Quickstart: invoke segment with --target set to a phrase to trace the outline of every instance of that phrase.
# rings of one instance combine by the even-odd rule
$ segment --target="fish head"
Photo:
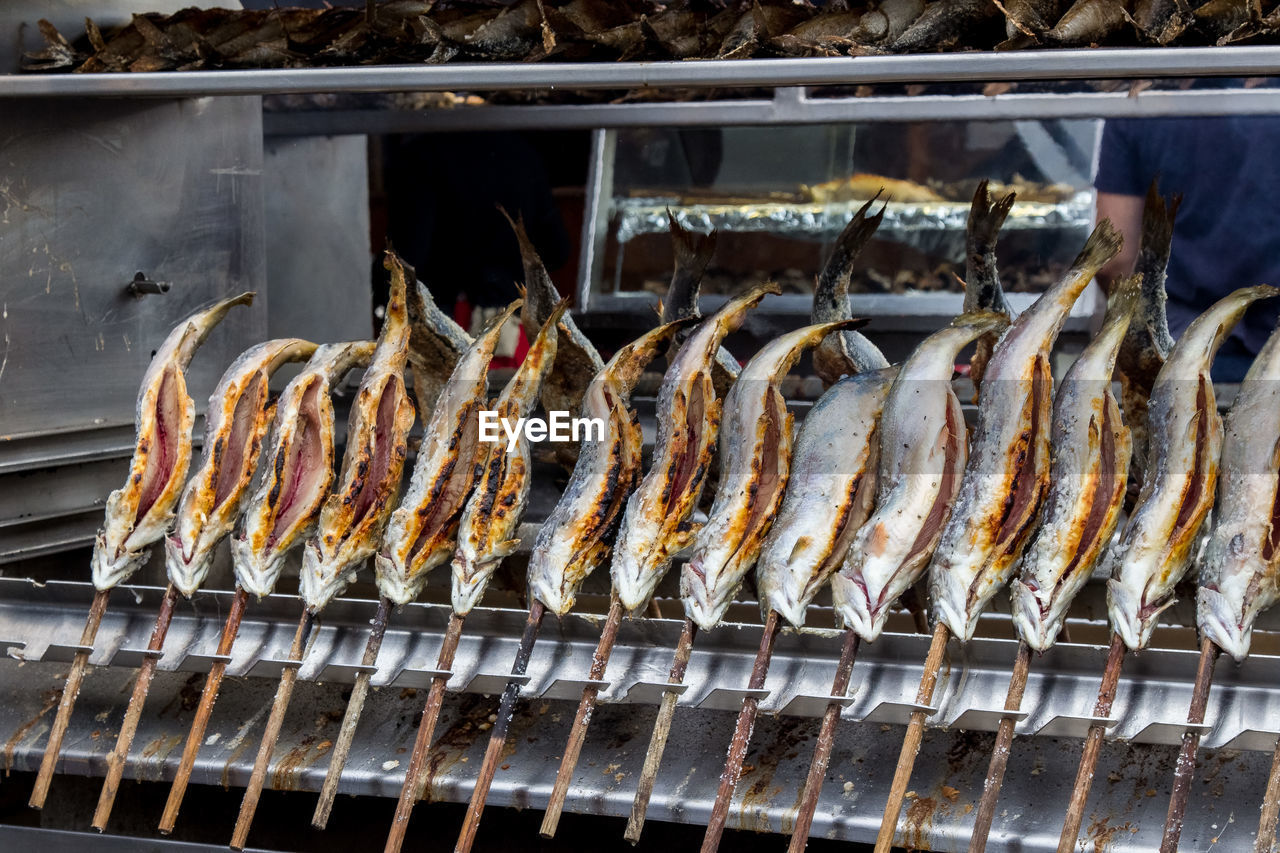
[[[202,541],[197,541],[191,549],[187,547],[181,535],[170,535],[164,541],[166,572],[169,580],[185,597],[190,598],[204,582],[213,563],[214,549]]]
[[[253,540],[242,534],[230,536],[230,547],[237,584],[260,600],[272,592],[284,568],[287,550],[272,548],[258,549],[254,547]]]
[[[1014,579],[1010,585],[1012,615],[1019,637],[1037,652],[1044,652],[1054,644],[1065,620],[1065,609],[1053,608],[1046,611],[1040,596],[1029,586],[1020,579]]]
[[[878,638],[887,620],[888,608],[872,608],[865,584],[841,571],[832,575],[831,582],[833,605],[839,622],[848,630],[852,630],[864,641],[871,642]]]
[[[91,560],[92,578],[96,590],[108,590],[125,581],[148,561],[150,554],[150,547],[145,547],[139,550],[118,550],[109,546],[104,534],[101,530],[97,535]]]
[[[389,549],[384,549],[374,556],[375,573],[379,592],[394,602],[397,606],[405,604],[416,598],[425,584],[427,571],[415,571],[411,560],[405,560],[402,555]]]
[[[304,544],[299,593],[311,613],[318,613],[333,599],[345,591],[356,578],[359,561],[353,564],[337,556],[328,558],[322,553],[317,540],[313,539]]]
[[[1201,632],[1237,662],[1243,662],[1250,650],[1253,623],[1250,619],[1243,625],[1229,600],[1217,590],[1201,586],[1197,591],[1197,621]]]
[[[1171,595],[1166,601],[1155,604],[1144,604],[1141,596],[1134,594],[1133,590],[1115,579],[1110,579],[1107,585],[1107,599],[1110,621],[1113,629],[1131,650],[1140,650],[1146,647],[1162,613],[1177,601]]]

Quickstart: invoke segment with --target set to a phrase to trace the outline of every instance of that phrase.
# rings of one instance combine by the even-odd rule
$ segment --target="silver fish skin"
[[[919,579],[934,551],[950,512],[967,459],[966,430],[960,402],[951,385],[956,357],[963,348],[980,337],[998,332],[1009,324],[1006,315],[993,312],[979,312],[958,316],[949,326],[927,337],[904,363],[887,395],[879,425],[877,486],[874,512],[857,530],[832,579],[833,603],[840,621],[867,642],[875,641],[883,630],[893,603]]]
[[[590,384],[583,399],[583,417],[602,419],[606,426],[604,440],[595,441],[584,435],[577,462],[562,496],[538,532],[529,561],[528,578],[530,593],[558,615],[570,610],[582,583],[609,555],[611,537],[628,496],[640,478],[642,438],[639,422],[629,404],[630,393],[645,367],[663,351],[673,336],[691,321],[685,320],[660,325],[619,350]]]
[[[110,493],[106,501],[104,526],[97,534],[91,559],[92,579],[97,590],[109,590],[125,580],[146,562],[150,554],[149,546],[165,537],[175,522],[175,511],[190,465],[192,450],[191,434],[195,418],[195,406],[186,389],[184,372],[198,348],[234,306],[251,304],[254,293],[242,293],[196,313],[176,326],[154,355],[141,383],[135,414],[136,444],[125,486]]]
[[[874,215],[867,214],[878,196],[864,204],[854,215],[839,236],[815,286],[811,319],[814,324],[841,321],[852,317],[848,294],[853,268],[860,252],[873,235],[883,219],[884,206]],[[889,366],[888,361],[876,346],[858,331],[850,329],[824,340],[815,350],[812,357],[815,371],[829,387],[843,376],[883,369]]]
[[[656,404],[658,430],[650,469],[627,501],[610,569],[613,589],[629,613],[645,605],[670,566],[672,557],[691,542],[695,531],[688,521],[697,505],[712,462],[724,400],[715,396],[711,367],[723,339],[742,324],[748,312],[768,294],[778,292],[777,285],[768,282],[732,300],[700,324],[688,338],[665,373]]]
[[[411,327],[407,316],[405,267],[393,253],[387,252],[385,263],[391,275],[391,290],[383,325],[375,350],[352,404],[347,433],[347,445],[336,486],[321,508],[316,533],[304,546],[299,591],[309,611],[316,614],[353,582],[360,566],[376,552],[397,498],[408,451],[408,436],[416,415],[404,381]]]
[[[237,584],[260,599],[273,591],[284,568],[287,555],[315,532],[318,515],[335,476],[335,419],[331,390],[353,369],[364,367],[372,358],[375,346],[373,340],[321,345],[301,372],[291,381],[277,400],[271,445],[267,453],[262,480],[248,500],[237,533],[229,540]]]
[[[1257,616],[1280,599],[1280,521],[1277,498],[1280,481],[1280,331],[1273,332],[1246,375],[1225,422],[1214,525],[1200,570],[1197,598],[1197,620],[1201,633],[1239,662],[1249,654],[1253,624]]]
[[[700,316],[698,305],[701,281],[706,268],[714,254],[717,232],[704,235],[685,228],[668,212],[669,226],[676,263],[665,299],[660,302],[662,323]],[[725,396],[740,372],[741,366],[723,345],[717,352],[712,376],[717,396]],[[674,358],[691,329],[686,328],[672,343],[668,353],[668,362]]]
[[[1050,351],[1072,305],[1098,270],[1120,250],[1121,237],[1106,219],[1097,226],[1069,270],[1014,321],[996,345],[980,390],[978,420],[959,490],[930,565],[930,595],[935,615],[964,643],[971,638],[982,610],[1011,576],[1048,488],[1052,384],[1049,362]]]
[[[1215,499],[1223,430],[1209,373],[1212,361],[1223,341],[1253,302],[1279,294],[1276,288],[1259,286],[1239,289],[1215,303],[1183,332],[1158,374],[1149,407],[1149,465],[1138,501],[1111,556],[1112,576],[1108,583],[1108,609],[1112,627],[1130,649],[1145,648],[1162,612],[1174,603],[1173,590],[1191,564],[1202,525]]]
[[[793,419],[777,386],[804,352],[830,335],[864,321],[843,320],[830,323],[812,325],[783,335],[765,345],[745,367],[724,401],[724,427],[720,441],[721,481],[706,522],[695,535],[691,557],[682,569],[680,589],[686,615],[705,630],[718,624],[756,562],[763,541],[778,510],[788,481],[794,432]]]
[[[300,339],[279,339],[258,344],[241,354],[225,372],[211,396],[207,410],[204,452],[201,466],[186,486],[179,506],[174,533],[165,539],[166,568],[169,581],[188,599],[202,585],[211,566],[215,547],[231,532],[244,507],[274,412],[274,404],[270,399],[269,378],[284,364],[309,359],[317,345]]]
[[[1065,375],[1055,398],[1051,444],[1053,451],[1049,492],[1037,530],[1022,559],[1019,577],[1011,582],[1012,615],[1019,636],[1035,651],[1048,651],[1061,632],[1070,603],[1086,582],[1114,535],[1123,504],[1132,446],[1129,430],[1123,423],[1118,403],[1111,389],[1116,357],[1140,298],[1140,277],[1133,277],[1116,290],[1102,328]]]
[[[492,321],[456,365],[429,419],[401,505],[392,513],[374,564],[379,592],[399,606],[418,597],[431,570],[446,561],[455,549],[460,516],[474,484],[476,467],[481,455],[478,431],[478,415],[486,400],[488,369],[504,325],[524,303],[517,299]]]
[[[411,327],[408,360],[413,382],[414,397],[420,417],[425,418],[442,392],[446,381],[460,359],[473,343],[471,336],[437,305],[426,286],[416,279],[413,269],[402,261],[406,283],[407,314]]]
[[[878,428],[883,406],[898,367],[846,376],[824,393],[804,418],[793,449],[788,486],[775,519],[761,547],[757,568],[757,582],[762,609],[775,611],[795,627],[803,626],[807,607],[846,555],[852,537],[866,520],[874,502],[879,440]]]
[[[510,452],[502,441],[482,446],[480,457],[482,472],[460,518],[457,544],[452,563],[451,599],[454,613],[464,617],[481,599],[496,568],[520,545],[516,533],[525,511],[531,482],[531,455],[529,442],[522,431],[514,447]],[[512,421],[529,415],[537,404],[542,381],[554,361],[557,342],[557,326],[568,303],[562,300],[560,308],[550,317],[534,340],[521,364],[501,393],[494,406],[497,416]]]

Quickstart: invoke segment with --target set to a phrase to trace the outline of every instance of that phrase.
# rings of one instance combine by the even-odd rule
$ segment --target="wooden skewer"
[[[1255,845],[1255,853],[1271,853],[1275,845],[1277,822],[1280,817],[1280,740],[1278,740],[1262,804],[1259,828]]]
[[[1200,740],[1200,731],[1189,731],[1183,734],[1180,752],[1176,764],[1175,778],[1161,846],[1161,853],[1177,853],[1195,767],[1195,758]],[[1193,724],[1202,724],[1205,716],[1214,668],[1220,649],[1206,636],[1201,643],[1200,655],[1187,722]]]
[[[244,795],[230,845],[233,850],[240,850],[244,848],[264,785],[272,754],[279,738],[298,673],[299,666],[289,666],[283,670],[249,782]],[[308,608],[303,611],[291,645],[288,659],[292,662],[301,662],[317,616]]]
[[[107,771],[91,826],[101,832],[105,830],[117,794],[133,739],[136,733],[158,660],[158,655],[150,654],[142,659],[134,687],[114,750],[106,757]],[[148,645],[148,652],[158,652],[162,649],[172,618],[179,590],[171,583],[166,588]]]
[[[680,692],[667,691],[663,695],[642,769],[628,824],[623,837],[633,845],[639,842],[652,792],[670,731]],[[684,679],[697,630],[696,623],[686,618],[676,649],[667,684],[682,684]]]
[[[1016,719],[1005,716],[1000,722],[970,842],[969,853],[984,853],[1015,733]],[[1008,689],[1004,710],[1014,712],[1020,710],[1027,680],[1032,651],[1027,642],[1020,642]]]
[[[433,733],[443,703],[447,678],[437,676],[432,681],[418,730],[393,821],[383,853],[399,853],[405,837],[413,807],[423,794],[427,779],[427,769]],[[464,620],[463,616],[453,613],[450,618],[438,656],[436,670],[447,671],[452,667]]]
[[[504,748],[508,729],[521,688],[519,681],[513,680],[508,682],[502,695],[497,716],[474,790],[455,849],[455,853],[469,853],[474,842],[489,790]],[[522,676],[526,671],[545,611],[545,604],[535,599],[530,608],[520,647],[511,671],[513,676]]]
[[[787,853],[802,853],[806,847],[830,758],[839,719],[843,705],[833,702],[827,706],[818,736],[814,754],[807,776]],[[834,678],[831,696],[846,696],[860,641],[858,634],[848,629]]]
[[[174,828],[179,811],[219,690],[226,668],[226,661],[216,660],[212,664],[204,685],[200,699],[162,816],[159,829],[162,834],[170,834]],[[240,626],[248,600],[248,592],[237,585],[216,651],[217,656],[229,656]]]
[[[592,717],[599,691],[596,686],[586,686],[583,691],[540,830],[541,837],[547,838],[554,837],[568,791]],[[612,596],[609,612],[592,661],[589,677],[592,681],[602,681],[624,614],[623,606],[615,590]]]
[[[727,755],[725,767],[721,774],[719,787],[701,849],[702,853],[716,853],[727,821],[728,812],[736,787],[741,775],[758,711],[759,699],[753,696],[743,698],[743,703]],[[749,680],[748,689],[757,690],[763,688],[770,663],[776,638],[780,628],[780,620],[777,611],[771,609],[766,618],[760,645]]]
[[[355,733],[369,689],[372,672],[365,670],[357,674],[340,729],[331,754],[331,759],[311,823],[314,828],[323,830],[326,826],[338,791],[340,779],[353,742]],[[385,634],[392,605],[391,600],[383,595],[379,601],[361,663],[365,667],[371,667],[375,665]]]
[[[31,808],[41,809],[45,802],[60,753],[62,742],[69,724],[72,711],[79,694],[90,654],[81,650],[74,655],[60,699],[58,708],[29,803]],[[96,638],[109,598],[109,590],[96,590],[79,642],[79,646],[91,646]]]
[[[893,843],[903,802],[914,766],[922,741],[926,712],[917,710],[911,713],[875,847],[875,853],[888,853]],[[932,701],[942,660],[950,635],[949,628],[940,621],[935,627],[930,647],[926,659],[916,699],[916,705],[928,705]]]
[[[1084,812],[1106,729],[1101,723],[1090,726],[1086,738],[1081,760],[1069,803],[1058,847],[1058,853],[1074,853]],[[1110,648],[1093,714],[1094,718],[1106,718],[1110,715],[1116,694],[1123,661],[1127,648],[1119,635],[1113,633]]]

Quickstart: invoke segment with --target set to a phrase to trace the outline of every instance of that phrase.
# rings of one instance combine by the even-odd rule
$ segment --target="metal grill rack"
[[[1077,50],[897,57],[599,64],[470,65],[109,75],[0,76],[0,116],[110,102],[201,104],[282,94],[670,89],[717,89],[722,96],[707,102],[486,105],[415,111],[376,106],[266,112],[259,133],[273,137],[532,128],[808,124],[848,121],[1280,114],[1280,89],[1273,85],[1209,92],[1193,89],[846,96],[819,87],[917,83],[969,83],[1202,77],[1269,77],[1280,73],[1280,47]],[[1152,850],[1163,827],[1167,787],[1196,669],[1190,606],[1171,608],[1154,646],[1127,664],[1082,836],[1092,845],[1115,851]],[[1105,609],[1096,583],[1081,596],[1069,624],[1073,638],[1035,662],[989,850],[1053,850],[1105,654]],[[903,845],[940,850],[964,849],[1014,651],[1007,607],[986,617],[974,643],[951,646],[898,838]],[[1187,850],[1249,846],[1280,718],[1280,622],[1260,623],[1253,656],[1244,665],[1221,663],[1204,728],[1204,751],[1182,841]],[[7,563],[0,591],[0,720],[7,769],[36,768],[51,715],[47,697],[58,688],[91,595],[81,562],[55,556],[66,546],[50,528],[20,556],[43,554],[42,573],[64,579],[37,584],[22,578],[27,562]],[[875,835],[907,714],[928,642],[896,617],[888,636],[860,653],[812,836],[867,841]],[[764,711],[729,825],[771,832],[789,831],[840,644],[833,629],[783,633],[761,700]],[[761,630],[749,600],[733,610],[730,623],[699,640],[650,815],[657,819],[699,824],[707,819],[724,752]],[[625,624],[607,674],[607,688],[565,809],[572,812],[626,816],[679,622],[655,617]],[[596,639],[604,580],[575,614],[551,626],[530,662],[526,703],[511,730],[517,748],[495,780],[490,803],[532,808],[544,806]],[[396,797],[421,700],[447,612],[434,586],[426,603],[408,605],[392,619],[342,790],[346,793]],[[525,615],[507,589],[468,622],[442,719],[430,796],[465,803],[487,738],[483,725],[504,682]],[[277,595],[250,609],[193,781],[242,786],[297,614],[297,600]],[[319,790],[344,686],[355,676],[373,600],[353,597],[331,606],[300,674],[302,685],[280,742],[270,787]],[[63,752],[61,773],[102,775],[160,592],[153,586],[115,591]],[[181,703],[188,674],[207,669],[229,593],[202,593],[177,614],[125,777],[170,779],[190,720]],[[128,438],[115,424],[0,444],[3,487],[50,481],[94,454],[128,454]],[[896,303],[858,296],[854,311],[899,318],[896,330],[916,337],[959,311],[959,297],[938,297],[908,319]],[[598,221],[588,221],[582,269],[594,265]],[[647,310],[633,302],[588,306],[602,316]],[[610,165],[597,144],[589,178],[597,188]],[[764,314],[800,311],[780,300],[765,302]],[[819,603],[810,623],[830,626],[830,611]],[[1091,308],[1076,318],[1077,329],[1087,329]],[[679,607],[668,598],[660,604],[671,618]]]

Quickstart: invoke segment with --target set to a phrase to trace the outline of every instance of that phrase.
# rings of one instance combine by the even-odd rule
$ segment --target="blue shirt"
[[[1109,120],[1105,123],[1095,186],[1101,192],[1144,197],[1151,179],[1158,177],[1162,194],[1180,193],[1184,197],[1176,219],[1167,279],[1168,315],[1171,332],[1176,339],[1191,321],[1221,297],[1238,288],[1260,284],[1280,285],[1280,117],[1232,117],[1214,118],[1162,118]],[[1219,354],[1222,362],[1248,360],[1259,351],[1276,324],[1280,300],[1268,300],[1252,305]]]

